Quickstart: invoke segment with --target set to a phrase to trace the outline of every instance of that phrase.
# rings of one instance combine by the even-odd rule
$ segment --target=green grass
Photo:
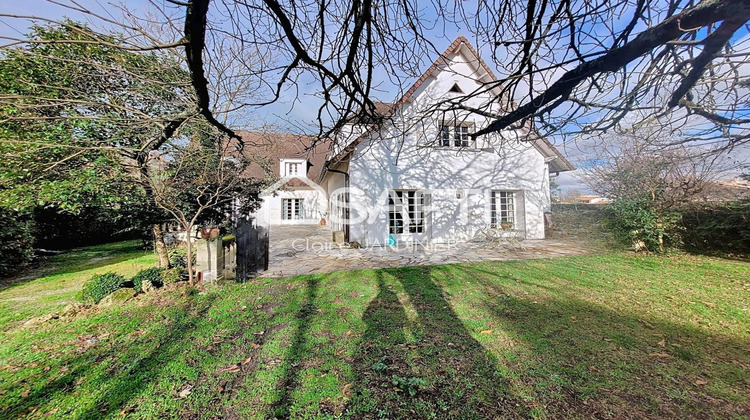
[[[89,309],[72,319],[58,320],[34,329],[19,329],[20,317],[2,319],[11,325],[0,339],[0,417],[101,418],[219,418],[594,418],[748,418],[750,411],[750,264],[693,256],[653,257],[609,252],[601,255],[556,259],[344,272],[216,286],[193,294],[181,287],[140,297],[117,309]],[[40,279],[0,291],[2,305],[16,288],[30,287]],[[136,253],[115,263],[136,266],[145,255]],[[35,291],[69,286],[48,279]],[[38,312],[47,304],[29,300],[29,314]]]
[[[127,241],[83,248],[50,257],[40,268],[11,279],[0,282],[0,332],[8,329],[27,319],[59,310],[69,303],[75,302],[83,283],[93,275],[113,271],[129,277],[142,269],[154,266],[156,260],[152,251],[141,249],[139,241]]]

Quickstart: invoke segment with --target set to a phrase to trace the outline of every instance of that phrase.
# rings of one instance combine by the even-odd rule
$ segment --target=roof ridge
[[[494,81],[499,80],[469,40],[463,35],[459,35],[438,57],[433,63],[414,83],[402,96],[399,100],[393,103],[389,110],[390,114],[385,116],[393,115],[393,113],[406,103],[416,91],[431,75],[441,63],[446,62],[449,55],[455,53],[463,43],[467,47],[470,53],[476,58],[478,63]],[[375,127],[371,127],[358,137],[343,148],[329,160],[329,163],[335,163],[339,162],[347,155],[370,134],[374,131]],[[575,168],[547,138],[542,136],[537,133],[537,137],[570,169]],[[532,123],[531,131],[537,132]]]
[[[466,44],[472,54],[478,59],[479,63],[488,73],[493,79],[497,79],[493,72],[487,65],[465,36],[459,35],[438,57],[432,64],[412,85],[397,101],[391,103],[390,116],[405,103],[406,103],[421,85],[429,78],[431,74],[439,65],[447,60],[447,56],[456,51],[462,43]],[[371,133],[373,129],[368,129],[361,136],[354,140],[335,155],[330,161],[338,162],[363,140],[365,136]]]

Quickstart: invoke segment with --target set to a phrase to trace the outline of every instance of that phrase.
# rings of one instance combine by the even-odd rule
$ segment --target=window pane
[[[502,223],[515,223],[515,215],[514,196],[512,191],[491,191],[491,227],[495,228]]]

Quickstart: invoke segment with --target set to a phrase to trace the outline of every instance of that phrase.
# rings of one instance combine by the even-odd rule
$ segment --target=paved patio
[[[270,256],[269,269],[261,277],[278,277],[361,269],[370,269],[477,262],[486,261],[518,260],[538,258],[547,258],[585,254],[591,250],[572,240],[561,239],[527,240],[522,242],[523,247],[503,245],[497,246],[489,246],[483,243],[462,243],[450,245],[433,245],[428,249],[403,245],[396,249],[392,247],[379,247],[358,249],[344,248],[332,243],[330,229],[317,225],[297,226],[272,226],[270,230]]]

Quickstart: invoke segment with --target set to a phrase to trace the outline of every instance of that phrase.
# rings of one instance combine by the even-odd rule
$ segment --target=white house
[[[255,218],[265,224],[276,225],[299,224],[316,224],[327,217],[329,203],[326,191],[316,182],[321,175],[329,148],[328,143],[315,144],[312,138],[303,135],[251,132],[241,133],[247,149],[264,158],[250,167],[248,175],[255,178],[269,178],[274,182],[260,194],[262,205],[254,214]]]
[[[472,139],[470,135],[488,124],[492,119],[463,109],[474,108],[501,114],[510,101],[500,97],[498,86],[491,87],[496,77],[465,38],[460,36],[395,104],[376,104],[385,120],[378,125],[352,119],[333,144],[321,169],[314,165],[317,178],[309,172],[304,174],[307,180],[315,179],[321,190],[306,185],[305,192],[290,190],[264,204],[262,210],[272,224],[301,223],[311,208],[315,209],[305,223],[314,223],[319,212],[333,230],[344,230],[348,241],[366,246],[391,243],[395,241],[437,243],[471,240],[480,231],[503,228],[530,238],[544,238],[544,213],[550,209],[549,176],[553,173],[572,170],[572,165],[545,139],[528,126]],[[298,156],[279,156],[279,175],[303,175],[286,171],[287,164],[305,162]]]

